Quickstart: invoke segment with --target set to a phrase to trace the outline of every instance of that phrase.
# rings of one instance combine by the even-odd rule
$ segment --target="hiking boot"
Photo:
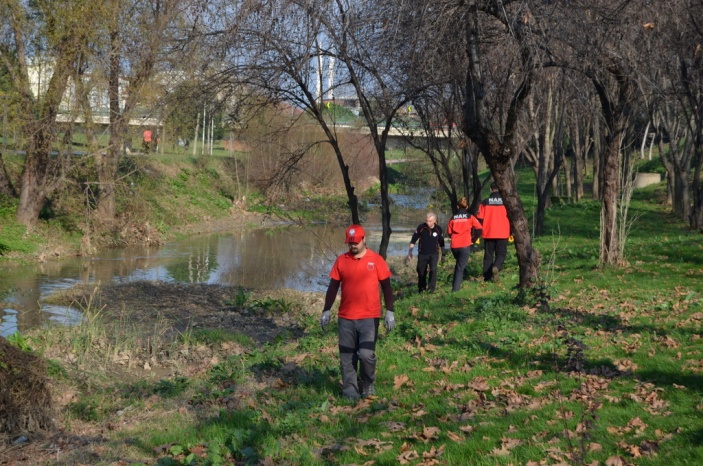
[[[342,395],[343,396],[345,400],[352,401],[358,400],[360,397],[359,392],[356,387],[352,386],[343,390]]]
[[[373,382],[367,384],[367,383],[362,382],[360,385],[360,394],[362,398],[367,398],[371,396],[375,396],[375,387]]]
[[[492,280],[496,283],[500,282],[499,281],[499,270],[496,266],[492,267]]]

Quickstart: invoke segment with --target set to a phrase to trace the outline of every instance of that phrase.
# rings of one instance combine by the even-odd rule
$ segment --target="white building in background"
[[[84,75],[84,84],[89,90],[88,99],[94,124],[107,126],[109,122],[109,101],[108,86],[106,80],[102,78],[95,78],[91,75]],[[78,101],[75,81],[70,78],[61,101],[57,118],[57,122],[64,123],[74,123],[81,124],[85,123],[85,115]],[[47,60],[40,60],[29,65],[28,70],[30,89],[35,99],[39,99],[46,94],[53,71],[52,61]],[[158,128],[163,126],[163,122],[160,117],[149,112],[142,112],[128,121],[129,126],[146,126]],[[124,97],[127,91],[129,82],[121,77],[119,82],[120,108],[124,107]]]

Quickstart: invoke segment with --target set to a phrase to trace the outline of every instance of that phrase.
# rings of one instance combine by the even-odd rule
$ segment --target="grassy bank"
[[[341,210],[342,201],[307,193],[290,196],[284,208],[267,204],[254,184],[246,180],[246,169],[236,157],[219,155],[195,158],[185,154],[148,155],[137,155],[123,158],[120,167],[120,178],[116,186],[117,215],[114,221],[97,223],[93,214],[95,203],[88,190],[87,175],[92,169],[92,158],[76,159],[71,176],[74,181],[66,184],[52,196],[36,227],[29,231],[15,220],[17,200],[0,197],[0,261],[6,262],[43,260],[78,254],[93,254],[101,248],[116,247],[132,244],[158,244],[170,238],[215,230],[234,225],[242,227],[260,222],[282,212],[289,216],[318,220],[330,210]],[[21,160],[19,156],[5,156],[10,172],[19,173]],[[316,213],[301,209],[303,196],[316,206]]]
[[[154,338],[142,350],[130,332],[58,328],[25,336],[22,343],[51,359],[59,409],[62,449],[56,449],[56,437],[41,444],[39,457],[44,464],[409,464],[413,465],[580,464],[618,465],[703,464],[702,372],[703,242],[656,204],[645,201],[661,195],[662,186],[639,190],[630,211],[636,217],[626,248],[626,262],[618,268],[597,269],[599,206],[592,202],[554,207],[547,214],[548,235],[535,240],[543,259],[543,284],[528,296],[517,296],[517,262],[511,253],[499,284],[478,281],[481,253],[471,256],[470,276],[459,293],[450,293],[451,259],[442,264],[439,291],[432,295],[416,295],[413,266],[393,262],[398,327],[393,333],[380,332],[377,396],[353,404],[340,398],[336,327],[322,334],[317,321],[322,301],[302,301],[292,296],[255,296],[233,289],[225,312],[239,312],[259,319],[288,317],[295,322],[296,332],[285,332],[263,344],[248,340],[236,331],[202,325],[156,347]],[[165,351],[172,355],[191,355],[172,377],[162,378],[151,364]],[[123,362],[125,353],[140,362],[132,366]],[[116,324],[128,329],[131,321],[123,316]],[[77,433],[88,441],[74,440]]]

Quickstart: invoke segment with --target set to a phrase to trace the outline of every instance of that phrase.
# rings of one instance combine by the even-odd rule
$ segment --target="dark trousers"
[[[483,264],[483,275],[485,281],[490,281],[492,278],[492,268],[495,267],[500,271],[502,268],[507,255],[508,239],[484,239],[485,249]]]
[[[417,268],[416,268],[418,275],[418,288],[419,292],[429,291],[434,292],[436,287],[438,263],[439,259],[439,253],[429,254],[422,254],[418,253]],[[429,270],[429,278],[428,275],[428,268]],[[429,279],[429,285],[428,282],[428,277]]]
[[[338,318],[340,366],[342,378],[342,391],[344,396],[356,398],[360,397],[359,381],[367,387],[375,382],[376,361],[375,348],[380,318],[372,318],[356,320],[351,320]]]
[[[454,270],[453,280],[452,287],[452,291],[459,291],[463,280],[464,271],[468,263],[471,251],[471,245],[463,248],[452,248],[451,250],[456,262]]]

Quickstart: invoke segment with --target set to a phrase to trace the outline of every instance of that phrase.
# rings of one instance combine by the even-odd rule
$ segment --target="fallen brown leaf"
[[[468,387],[480,392],[488,391],[490,388],[485,377],[475,377],[468,385]]]
[[[405,374],[400,374],[402,375],[398,375],[394,376],[394,389],[397,390],[399,389],[409,381],[409,377]]]
[[[606,466],[625,466],[626,463],[624,461],[621,457],[617,456],[612,456],[607,459],[605,463]]]
[[[399,463],[403,465],[407,464],[411,464],[412,462],[420,457],[418,453],[414,450],[407,450],[409,451],[405,451],[398,456],[396,458]]]

